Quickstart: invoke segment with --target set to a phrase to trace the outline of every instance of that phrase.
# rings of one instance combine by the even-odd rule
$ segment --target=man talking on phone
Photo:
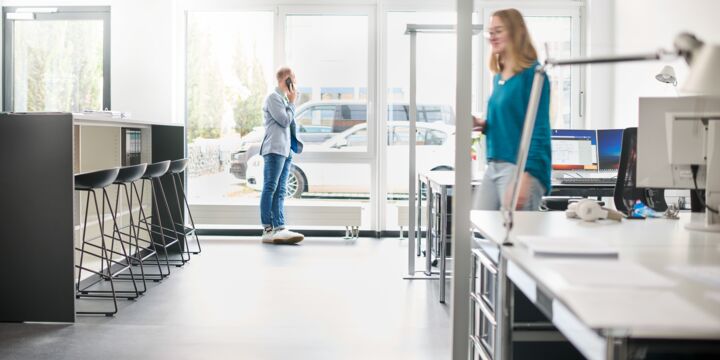
[[[284,217],[284,203],[287,181],[292,161],[292,153],[301,154],[304,145],[297,137],[296,133],[295,110],[296,90],[294,85],[295,81],[295,75],[289,67],[281,67],[276,73],[278,85],[272,93],[267,96],[263,108],[265,133],[260,152],[264,159],[263,184],[260,206],[263,229],[262,242],[272,244],[296,244],[304,239],[304,235],[287,229]]]

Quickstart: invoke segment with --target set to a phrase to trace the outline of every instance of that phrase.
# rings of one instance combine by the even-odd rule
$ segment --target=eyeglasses
[[[489,39],[494,38],[504,33],[505,29],[502,27],[496,27],[483,32],[485,38]]]

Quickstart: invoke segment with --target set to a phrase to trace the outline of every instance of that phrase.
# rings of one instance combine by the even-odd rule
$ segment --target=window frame
[[[2,107],[4,111],[14,111],[14,65],[13,61],[14,49],[14,25],[16,21],[78,20],[101,20],[103,24],[103,96],[102,105],[103,109],[111,109],[111,6],[69,6],[53,7],[15,6],[7,6],[2,8],[3,24],[3,86]],[[16,13],[24,9],[27,13],[32,9],[52,9],[52,12],[32,12],[35,18],[31,20],[7,19],[9,13]]]
[[[582,8],[584,3],[567,1],[567,3],[517,3],[501,4],[496,2],[487,4],[483,6],[476,6],[475,12],[481,14],[483,24],[487,21],[494,11],[514,6],[525,16],[536,17],[571,17],[571,56],[575,58],[582,56],[584,53]],[[570,124],[569,129],[584,129],[586,125],[584,110],[585,81],[584,80],[585,69],[574,65],[571,70],[570,113]],[[482,106],[487,103],[492,91],[492,75],[484,65],[482,78],[484,79],[482,87]],[[483,41],[481,49],[481,62],[485,62],[489,51],[487,41]],[[545,52],[540,47],[537,52]]]

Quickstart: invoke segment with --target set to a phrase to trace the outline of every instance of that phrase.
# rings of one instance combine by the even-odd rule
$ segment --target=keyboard
[[[571,178],[563,178],[559,180],[560,184],[575,185],[616,185],[616,178],[605,178],[585,177]]]

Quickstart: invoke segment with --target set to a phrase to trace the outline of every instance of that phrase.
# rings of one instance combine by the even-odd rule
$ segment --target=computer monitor
[[[611,171],[615,172],[619,169],[622,144],[623,129],[599,129],[597,132],[598,165],[600,171]]]
[[[704,195],[698,193],[701,207],[705,209],[705,222],[691,221],[684,226],[692,230],[720,232],[720,216],[717,212],[720,207],[720,164],[720,146],[717,141],[720,137],[720,98],[690,96],[673,98],[640,98],[639,107],[637,182],[642,186],[661,186],[667,188],[675,188],[696,190],[705,189]]]
[[[593,171],[597,170],[597,145],[596,130],[557,129],[552,129],[552,166],[553,170],[589,170]]]

